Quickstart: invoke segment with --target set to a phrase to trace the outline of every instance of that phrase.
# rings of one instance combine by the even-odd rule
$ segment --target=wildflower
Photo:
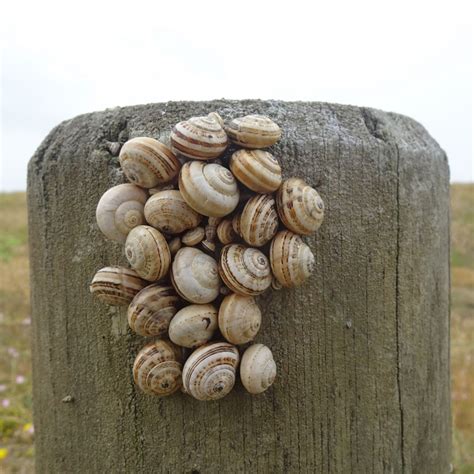
[[[7,388],[8,387],[4,384],[0,384],[0,393],[3,392],[5,392]]]
[[[8,454],[8,449],[6,448],[0,448],[0,460],[2,460],[6,458]]]
[[[19,384],[23,384],[25,382],[26,378],[22,375],[17,375],[16,378],[16,383]]]
[[[30,435],[34,434],[34,427],[32,423],[27,423],[23,426],[23,430],[25,433],[32,434]]]
[[[29,317],[22,320],[22,325],[29,326],[27,325],[31,325],[31,318]]]
[[[16,358],[19,356],[19,352],[13,347],[9,347],[8,349],[7,347],[7,352],[11,357]]]
[[[1,405],[2,403],[2,407],[7,408],[10,406],[10,400],[8,399],[3,399]]]

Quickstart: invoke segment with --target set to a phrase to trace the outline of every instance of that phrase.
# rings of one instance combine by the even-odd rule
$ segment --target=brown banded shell
[[[191,348],[195,348],[208,342],[212,337],[218,326],[217,319],[218,312],[212,304],[204,304],[202,305],[194,304],[183,308],[177,312],[171,321],[169,328],[169,338],[176,344],[183,347]]]
[[[253,340],[260,329],[261,323],[261,312],[253,296],[243,296],[234,293],[224,298],[219,309],[218,320],[219,328],[222,334],[227,341],[233,344],[244,344]]]
[[[212,256],[214,256],[214,254],[216,250],[216,246],[214,242],[212,241],[207,240],[203,240],[200,245],[200,248],[206,253]]]
[[[272,193],[278,189],[282,181],[282,173],[281,168],[277,160],[271,153],[261,150],[250,150],[242,149],[233,153],[229,165],[231,170],[234,175],[240,182],[253,191],[260,193]]]
[[[232,227],[235,233],[240,237],[242,237],[240,222],[240,220],[241,214],[235,214],[233,218],[232,219]]]
[[[277,194],[277,207],[280,218],[286,227],[293,232],[302,235],[309,235],[318,229],[323,221],[324,213],[324,205],[323,201],[315,189],[306,184],[304,180],[297,178],[291,178],[284,181]]]
[[[225,285],[234,292],[243,295],[254,296],[262,293],[270,286],[272,278],[269,262],[267,258],[260,250],[253,248],[248,248],[243,245],[237,244],[232,244],[225,246],[222,250],[219,265],[219,273]]]
[[[170,252],[173,257],[182,246],[181,239],[180,237],[175,237],[168,242],[168,244],[170,251]]]
[[[199,304],[211,303],[219,294],[219,289],[221,285],[217,267],[217,262],[210,256],[198,249],[193,247],[184,247],[178,251],[173,261],[171,279],[174,287],[179,295],[189,302]]]
[[[160,337],[166,334],[171,320],[177,311],[177,306],[179,299],[173,288],[169,286],[154,284],[144,288],[135,296],[128,309],[127,315],[129,326],[136,334],[146,337],[155,336]]]
[[[109,266],[101,269],[95,274],[90,285],[90,292],[101,301],[109,305],[116,306],[124,306],[129,304],[137,293],[148,284],[133,270],[128,268],[116,266]]]
[[[144,211],[145,217],[148,223],[162,232],[170,234],[177,234],[198,226],[203,217],[190,207],[183,198],[179,190],[165,190],[152,195],[145,204]]]
[[[206,239],[211,242],[214,242],[216,236],[217,230],[217,228],[222,219],[223,218],[217,217],[209,217],[208,220],[207,224],[205,228],[206,235]]]
[[[293,233],[287,230],[278,232],[271,243],[270,252],[270,262],[274,276],[283,287],[291,287],[301,285],[310,275],[314,268],[315,261],[314,256],[309,247],[302,239],[299,235]]]
[[[276,375],[276,365],[271,350],[266,346],[262,344],[254,344],[247,349],[243,354],[240,369],[240,374],[242,383],[248,392],[252,394],[258,394],[263,392],[269,388],[274,382]]]
[[[239,361],[239,353],[236,347],[228,343],[222,342],[207,344],[196,349],[187,360],[183,368],[183,385],[186,392],[198,400],[216,400],[224,397],[231,391],[235,383],[236,372]]]
[[[145,223],[144,210],[144,206],[147,199],[147,192],[136,185],[127,183],[115,186],[106,191],[100,199],[96,211],[96,219],[99,228],[108,239],[123,243],[131,229],[141,224]]]
[[[203,227],[195,227],[195,228],[188,231],[182,236],[182,242],[183,244],[188,246],[192,246],[196,245],[204,239],[205,235],[205,231]]]
[[[177,391],[181,386],[182,382],[182,357],[180,349],[171,342],[164,340],[157,340],[146,345],[137,355],[133,367],[133,375],[135,383],[142,391],[148,394],[160,396],[165,396],[170,395]]]
[[[264,245],[272,239],[278,230],[279,221],[274,198],[270,195],[264,194],[255,196],[248,201],[243,210],[240,217],[240,232],[244,240],[251,246],[256,247],[260,247]]]
[[[239,200],[239,192],[235,178],[228,169],[220,165],[213,163],[207,163],[196,161],[191,161],[184,164],[179,175],[179,188],[182,195],[187,204],[197,212],[206,216],[213,217],[222,217],[232,212],[238,204]]]
[[[217,236],[220,242],[225,245],[238,241],[239,237],[236,233],[233,228],[232,221],[231,219],[223,219],[219,224],[217,228]]]
[[[169,248],[165,238],[157,229],[149,226],[138,226],[131,231],[127,238],[125,246],[125,255],[132,268],[144,279],[150,281],[157,281],[166,275],[169,269],[171,260],[171,256]]]
[[[228,125],[225,130],[232,142],[245,148],[255,149],[269,147],[276,143],[281,137],[281,128],[267,116],[255,114],[233,119]]]
[[[141,187],[148,188],[152,188],[160,184],[166,183],[177,177],[181,164],[169,148],[157,140],[147,137],[137,137],[126,142],[123,146],[120,152],[119,158],[122,170],[129,181]]]
[[[170,139],[173,147],[177,152],[186,157],[194,159],[203,160],[215,159],[223,153],[227,147],[228,143],[228,138],[222,126],[222,120],[217,113],[212,113],[205,117],[194,117],[176,124],[170,135]]]

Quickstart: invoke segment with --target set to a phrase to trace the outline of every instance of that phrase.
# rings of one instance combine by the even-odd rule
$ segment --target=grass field
[[[28,473],[34,470],[34,429],[32,423],[31,371],[30,350],[30,328],[28,276],[27,229],[25,193],[0,194],[0,473]],[[452,185],[452,304],[451,331],[453,423],[453,465],[457,473],[474,473],[474,238],[474,185]]]

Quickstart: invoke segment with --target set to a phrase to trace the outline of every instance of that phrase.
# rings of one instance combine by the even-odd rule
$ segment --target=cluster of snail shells
[[[130,329],[141,337],[154,338],[137,354],[133,368],[134,381],[143,392],[160,396],[170,395],[179,389],[199,400],[217,400],[228,394],[234,386],[239,370],[241,383],[252,394],[262,393],[271,386],[276,376],[276,365],[271,351],[267,346],[254,342],[262,323],[262,313],[255,298],[270,287],[278,289],[300,285],[311,275],[315,260],[310,248],[301,238],[318,230],[324,215],[324,203],[317,192],[300,178],[283,179],[279,161],[266,149],[281,138],[281,129],[269,117],[254,115],[233,119],[226,125],[216,112],[204,117],[195,117],[178,123],[170,133],[171,148],[148,136],[133,138],[124,144],[119,155],[120,164],[129,183],[116,186],[105,192],[98,203],[96,214],[98,227],[107,238],[124,245],[124,254],[131,268],[113,266],[100,269],[93,278],[89,289],[95,296],[108,305],[128,306],[127,316]],[[231,156],[223,155],[230,143],[244,148],[234,150]]]

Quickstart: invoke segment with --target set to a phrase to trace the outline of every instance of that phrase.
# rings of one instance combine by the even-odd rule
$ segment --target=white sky
[[[1,79],[0,190],[18,190],[26,188],[26,163],[48,131],[59,122],[81,113],[112,107],[180,99],[249,98],[326,101],[368,106],[409,115],[422,123],[447,152],[450,160],[452,181],[472,181],[474,177],[472,134],[473,37],[469,1],[401,0],[390,2],[361,0],[345,1],[211,1],[207,0],[152,2],[128,1],[17,1],[1,3]]]

